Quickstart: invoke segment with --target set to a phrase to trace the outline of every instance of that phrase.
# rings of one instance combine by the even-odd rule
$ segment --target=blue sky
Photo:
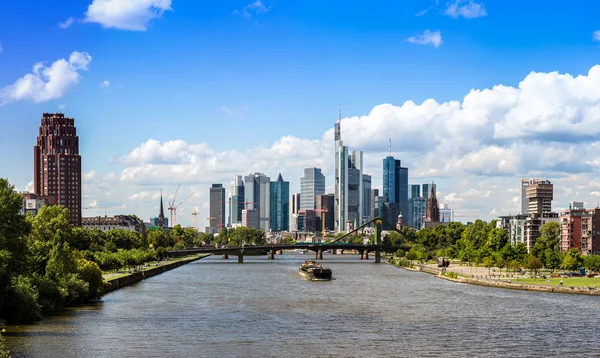
[[[326,139],[341,103],[347,144],[365,151],[367,167],[377,186],[381,183],[381,161],[387,148],[387,139],[352,129],[381,125],[381,132],[390,126],[395,155],[408,164],[415,181],[440,181],[439,190],[451,207],[486,218],[512,209],[514,193],[494,190],[495,199],[482,204],[486,186],[517,187],[516,176],[540,174],[559,181],[576,175],[578,191],[558,195],[557,202],[564,207],[576,192],[584,200],[593,201],[594,156],[586,159],[593,168],[585,172],[529,166],[529,158],[511,157],[512,170],[490,170],[474,171],[473,153],[493,153],[497,144],[479,141],[461,149],[470,140],[461,140],[446,158],[435,160],[429,158],[454,138],[438,138],[424,153],[411,150],[413,143],[402,134],[406,126],[428,116],[423,113],[410,116],[398,109],[406,100],[421,103],[430,97],[440,103],[463,100],[470,90],[490,88],[500,84],[517,88],[530,72],[585,75],[599,62],[600,46],[593,33],[600,30],[600,2],[572,1],[566,6],[553,6],[550,2],[505,0],[431,1],[426,0],[350,2],[332,1],[227,1],[131,0],[129,10],[114,0],[58,1],[23,1],[4,3],[0,23],[0,115],[4,132],[0,147],[6,155],[0,157],[0,174],[23,190],[32,179],[33,165],[32,152],[42,112],[62,111],[75,119],[80,137],[83,169],[89,179],[84,205],[119,204],[145,218],[152,214],[154,202],[149,194],[136,200],[123,199],[140,193],[173,192],[181,182],[183,191],[199,193],[189,201],[201,212],[206,209],[209,181],[229,182],[232,174],[260,170],[275,178],[280,170],[296,191],[303,166],[318,165],[330,174],[334,158]],[[32,93],[17,99],[6,89],[31,71],[34,64],[41,62],[48,67],[60,59],[68,59],[74,51],[91,55],[85,66],[77,65],[78,80],[60,79],[65,91],[47,90],[45,97]],[[498,147],[518,156],[516,146],[544,145],[543,132],[527,133]],[[373,116],[373,108],[390,102],[399,113],[390,121]],[[566,146],[552,141],[548,145],[567,157],[578,150],[576,140]],[[159,142],[156,150],[140,146],[151,138]],[[471,176],[482,188],[460,183]],[[164,148],[164,143],[179,140],[185,144]],[[488,123],[488,128],[508,119],[504,116]],[[595,107],[597,98],[591,98],[583,110]],[[148,181],[148,170],[156,174],[156,180]],[[278,144],[285,135],[296,139]],[[299,157],[285,151],[306,151]],[[137,147],[141,156],[128,157]],[[181,151],[195,157],[182,160]],[[190,214],[179,220],[191,224]],[[418,133],[425,135],[431,128],[423,127]],[[208,148],[200,153],[194,144]],[[590,142],[595,145],[595,128]],[[429,40],[417,37],[429,33]],[[475,195],[470,189],[484,191]]]

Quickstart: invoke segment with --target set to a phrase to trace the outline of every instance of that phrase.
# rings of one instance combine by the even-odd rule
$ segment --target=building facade
[[[135,231],[143,235],[145,230],[145,226],[144,222],[134,216],[126,215],[117,215],[115,216],[108,216],[86,217],[82,217],[82,227],[90,229],[97,229],[103,231],[108,231],[116,229],[121,229],[131,231]]]
[[[391,203],[397,203],[399,208],[400,214],[402,214],[404,218],[408,217],[408,201],[409,197],[408,186],[408,168],[402,167],[400,161],[391,156],[389,156],[383,159],[383,195],[385,200]]]
[[[322,173],[320,168],[311,167],[304,169],[303,175],[300,179],[301,194],[300,197],[300,206],[299,210],[314,210],[317,196],[325,194],[325,177]]]
[[[565,252],[573,248],[579,249],[583,255],[600,254],[600,208],[588,209],[583,208],[583,203],[571,203],[570,209],[562,212],[560,218],[561,232],[560,251]]]
[[[220,229],[225,225],[225,189],[222,184],[212,184],[210,189],[209,202],[209,226],[213,233],[221,230]]]
[[[430,192],[428,200],[427,199],[426,209],[425,228],[432,228],[437,226],[441,223],[440,220],[440,212],[438,202],[436,197],[435,188],[432,183],[430,187]]]
[[[541,181],[541,179],[535,178],[531,178],[527,179],[521,179],[520,182],[520,214],[523,215],[528,215],[529,213],[529,201],[527,195],[527,188],[537,182]]]
[[[439,210],[440,216],[440,222],[443,223],[447,223],[454,222],[454,213],[453,209],[449,208],[447,204],[442,204]]]
[[[289,182],[283,180],[283,179],[280,173],[276,181],[270,183],[270,201],[271,199],[270,208],[271,209],[270,216],[270,228],[272,232],[290,231],[289,219],[290,205]]]
[[[409,217],[405,220],[405,224],[415,229],[421,229],[424,225],[426,215],[427,199],[420,197],[414,197],[409,200]]]
[[[421,193],[421,185],[419,184],[412,184],[410,185],[409,186],[409,199],[413,198],[417,198],[422,196]]]
[[[24,191],[20,193],[23,198],[23,206],[21,210],[21,215],[31,215],[36,216],[39,210],[46,205],[48,205],[49,201],[47,199],[43,198],[36,194]]]
[[[348,166],[349,162],[348,153],[348,147],[344,146],[341,137],[341,120],[340,120],[334,124],[334,148],[335,156],[334,187],[335,205],[334,209],[335,231],[340,232],[345,231],[348,218],[347,214],[348,212]]]
[[[335,231],[334,220],[334,202],[335,202],[333,194],[325,194],[317,197],[317,207],[324,212],[319,212],[320,216],[324,219],[324,223],[325,231]]]
[[[34,193],[41,197],[46,198],[50,205],[59,205],[69,210],[69,223],[74,226],[81,226],[82,214],[82,197],[81,158],[79,154],[79,140],[73,118],[66,117],[61,113],[43,113],[37,143],[34,147]]]
[[[267,233],[270,232],[270,178],[264,174],[260,173],[255,173],[245,176],[244,181],[244,192],[246,200],[246,206],[247,210],[252,210],[256,209],[258,214],[259,228]]]
[[[245,201],[244,189],[245,189],[242,175],[236,175],[231,183],[231,187],[228,200],[229,202],[229,214],[228,225],[232,227],[236,226],[241,225],[242,219],[242,212],[245,208]]]
[[[365,223],[373,218],[372,213],[372,202],[371,191],[372,179],[370,175],[364,174],[362,176],[362,223]]]

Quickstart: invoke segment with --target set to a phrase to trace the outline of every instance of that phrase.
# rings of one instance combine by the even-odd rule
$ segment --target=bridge
[[[374,252],[376,264],[381,262],[381,252],[394,252],[400,249],[408,250],[409,246],[399,246],[383,245],[381,238],[382,224],[386,223],[397,231],[394,227],[381,218],[375,218],[329,243],[310,243],[294,244],[272,245],[246,245],[230,247],[229,246],[217,247],[208,247],[192,248],[180,250],[172,250],[168,252],[168,256],[178,257],[193,254],[222,254],[224,259],[229,259],[228,255],[238,256],[238,263],[243,263],[243,256],[268,255],[268,259],[275,259],[276,253],[285,250],[303,249],[315,252],[316,259],[323,259],[323,252],[330,250],[334,254],[341,250],[341,252],[348,250],[358,251],[363,260],[368,259],[369,252]],[[373,222],[375,229],[375,237],[374,244],[354,244],[339,242],[343,239],[365,227]]]

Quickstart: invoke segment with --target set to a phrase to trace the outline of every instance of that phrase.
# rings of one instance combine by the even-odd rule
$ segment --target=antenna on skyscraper
[[[341,104],[339,106],[339,121],[341,122],[342,117],[342,113]]]
[[[392,154],[390,153],[392,153],[391,148],[391,137],[389,140],[389,155],[391,158]]]

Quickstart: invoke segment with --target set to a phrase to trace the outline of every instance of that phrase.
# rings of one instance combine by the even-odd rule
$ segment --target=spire
[[[164,219],[164,212],[163,203],[162,192],[162,188],[161,190],[160,206],[159,217],[158,225],[159,227],[163,227],[165,226]]]
[[[336,141],[341,140],[341,116],[342,118],[341,109],[341,105],[340,103],[339,110],[339,118],[337,122],[335,123],[334,128],[334,140]]]
[[[283,179],[281,173],[279,173],[277,181],[279,182],[283,182]]]
[[[390,158],[392,156],[391,145],[391,137],[389,140],[389,154]]]

